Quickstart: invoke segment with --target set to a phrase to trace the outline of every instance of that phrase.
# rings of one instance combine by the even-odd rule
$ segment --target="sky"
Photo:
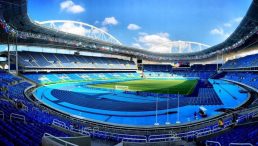
[[[128,46],[132,46],[158,52],[171,52],[171,48],[175,47],[178,45],[189,45],[181,42],[171,43],[177,41],[187,41],[196,42],[212,46],[222,42],[235,30],[245,15],[252,1],[253,0],[28,0],[28,13],[30,18],[36,21],[59,20],[69,20],[78,21],[90,24],[99,28],[107,32],[115,37],[123,44]],[[84,32],[80,28],[76,29],[77,26],[62,24],[64,29],[71,32],[71,31],[79,34]],[[185,50],[186,52],[190,50]]]

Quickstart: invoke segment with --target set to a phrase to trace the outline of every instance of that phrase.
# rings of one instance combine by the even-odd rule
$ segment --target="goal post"
[[[117,90],[121,90],[128,91],[129,87],[128,86],[116,85],[115,86],[116,91]]]

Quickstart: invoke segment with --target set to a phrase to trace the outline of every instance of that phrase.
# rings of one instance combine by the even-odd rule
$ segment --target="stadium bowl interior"
[[[258,0],[253,0],[239,25],[229,37],[221,43],[196,52],[172,53],[158,53],[123,44],[107,32],[86,23],[64,20],[40,22],[33,21],[28,15],[28,0],[1,0],[0,5],[0,45],[5,47],[5,50],[0,52],[1,63],[0,68],[0,145],[94,145],[145,146],[182,145],[208,145],[212,146],[243,145],[258,145],[258,34]],[[60,30],[56,28],[42,25],[47,23],[53,26],[58,23],[71,23],[94,30],[105,37],[98,38],[78,35]],[[68,4],[79,8],[73,1],[67,0]]]

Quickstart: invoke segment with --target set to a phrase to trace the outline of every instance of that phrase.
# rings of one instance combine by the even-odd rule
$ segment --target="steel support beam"
[[[8,50],[7,54],[8,52],[7,56],[8,66],[8,72],[10,73],[11,68],[10,64],[11,66],[10,59],[10,45],[9,38],[10,40],[9,35],[8,33],[8,39],[7,44]]]
[[[16,73],[18,76],[18,70],[19,72],[18,67],[18,53],[17,40],[17,35],[15,38],[15,51],[16,55],[15,53],[16,59]]]

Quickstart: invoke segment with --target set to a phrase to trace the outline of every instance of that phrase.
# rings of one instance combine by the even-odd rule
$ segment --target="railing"
[[[91,136],[90,132],[86,130],[84,129],[86,128],[82,128],[81,133],[81,134],[89,136]]]
[[[170,137],[176,137],[176,133],[172,133],[174,134],[164,134],[154,135],[150,135],[149,138],[150,139],[160,138],[165,137],[165,138]]]
[[[98,131],[99,131],[99,127],[93,127],[92,131],[93,129],[93,132]]]
[[[27,107],[24,103],[23,105],[23,109],[22,107],[23,110],[28,112],[28,105]]]
[[[124,138],[123,137],[122,142],[134,142],[143,143],[147,143],[147,137],[146,139],[136,138]]]
[[[224,78],[223,80],[230,82],[232,82],[236,84],[239,84],[248,88],[254,91],[258,92],[258,89],[257,89],[254,87],[250,85],[246,84],[242,82],[232,80]]]
[[[254,113],[252,117],[255,118],[253,117],[258,117],[258,112],[256,113]]]
[[[190,138],[197,136],[198,133],[200,133],[199,136],[204,136],[206,131],[210,131],[208,132],[206,132],[208,134],[210,132],[211,133],[215,133],[221,130],[222,130],[222,128],[218,128],[217,121],[218,120],[212,120],[214,121],[213,124],[210,122],[207,123],[210,125],[210,126],[214,124],[213,128],[208,128],[199,129],[191,131],[190,131],[191,129],[188,130],[191,132],[179,133],[177,134],[181,135],[179,136],[187,139]],[[250,118],[258,112],[258,111],[257,107],[256,109],[250,109],[242,111],[245,113],[249,113],[247,115],[243,115],[239,116],[239,119],[245,120]],[[230,113],[229,115],[227,115],[223,116],[224,119],[228,119],[225,123],[225,127],[227,127],[231,125],[231,119],[230,121],[231,115]],[[89,127],[88,127],[83,130],[84,132],[86,131],[92,133],[94,131],[99,131],[99,127],[93,127],[95,128]],[[113,130],[115,131],[115,127]],[[240,120],[239,120],[237,121],[242,121]],[[112,129],[113,128],[109,129],[112,130]],[[119,131],[120,130],[116,131],[119,132]],[[129,130],[128,132],[130,132]],[[124,131],[123,133],[125,133]],[[162,135],[161,133],[160,135]]]
[[[57,142],[61,144],[61,145],[68,146],[79,146],[77,145],[72,143],[61,139],[62,138],[56,137],[48,133],[44,133],[43,137],[51,138],[55,140],[55,142]]]
[[[196,136],[197,138],[203,136],[210,134],[214,132],[213,130],[207,130],[209,131],[205,131],[197,133]],[[214,131],[217,132],[219,131]],[[221,129],[221,128],[220,127],[220,129]]]
[[[32,111],[41,111],[36,107],[32,107]],[[42,111],[43,111],[43,110],[42,109]]]
[[[195,131],[191,131],[183,133],[178,133],[177,136],[183,138],[187,140],[192,139],[195,137],[198,138],[204,136],[210,135],[211,134],[216,133],[222,130],[227,127],[229,127],[233,124],[230,118],[225,121],[224,128],[220,128],[217,124],[213,126],[211,125],[212,128],[208,128],[200,129]],[[255,111],[250,113],[249,113],[245,115],[240,116],[237,121],[240,122],[244,120],[246,120],[253,116],[257,114],[257,111]],[[152,136],[153,135],[149,136],[152,137]]]
[[[211,146],[208,144],[212,144],[212,146],[219,145],[217,146],[221,146],[221,144],[219,142],[215,141],[206,141],[205,145],[207,146]]]
[[[74,127],[72,126],[74,125],[70,125],[69,130],[77,133],[82,133],[82,130],[80,129],[78,129]]]
[[[52,123],[55,126],[68,130],[72,132],[76,132],[80,134],[90,136],[97,137],[101,137],[112,138],[124,141],[131,142],[146,142],[148,141],[146,136],[142,135],[132,135],[126,134],[112,133],[103,131],[99,131],[98,127],[90,128],[92,127],[85,127],[80,129],[70,128],[63,122],[56,119],[54,119]]]
[[[115,133],[103,131],[95,131],[91,133],[93,137],[108,139],[112,139],[116,141],[120,141],[118,142],[125,140],[123,141],[132,142],[147,142],[147,136],[141,135],[135,135],[125,134]]]
[[[222,130],[223,130],[223,129],[219,127],[216,127],[212,129],[212,133],[216,133]]]
[[[22,120],[25,124],[26,122],[26,120],[24,115],[17,114],[13,113],[11,113],[10,116],[10,121],[13,121],[15,119]]]
[[[69,131],[73,132],[84,135],[89,136],[91,136],[90,132],[89,132],[85,130],[83,129],[85,128],[79,129],[75,128],[71,126],[70,127]]]
[[[77,129],[71,126],[69,127],[63,122],[59,120],[55,119],[54,119],[52,123],[52,125],[65,129],[71,132],[73,132],[84,135],[91,136],[90,132],[89,132],[83,128],[81,129]]]
[[[171,137],[165,137],[153,138],[149,138],[149,142],[160,142],[173,141],[179,141],[182,139],[179,137],[169,136]]]
[[[2,118],[3,121],[4,119],[4,112],[2,111],[0,111],[0,115]]]
[[[229,146],[253,146],[253,144],[249,143],[230,143]]]
[[[52,125],[54,125],[65,129],[70,130],[68,126],[65,126],[67,125],[63,122],[56,119],[54,119],[52,123]]]

